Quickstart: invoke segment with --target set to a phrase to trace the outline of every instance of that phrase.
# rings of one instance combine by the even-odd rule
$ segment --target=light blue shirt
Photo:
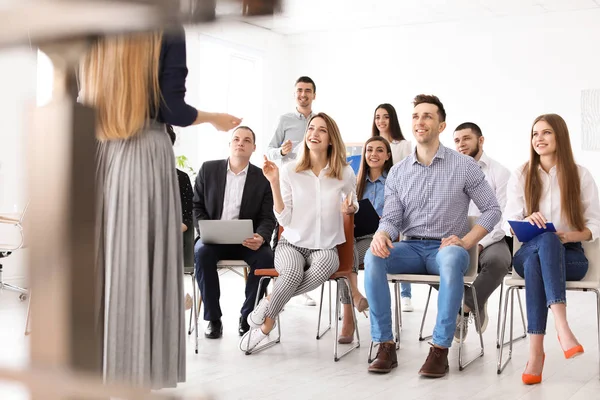
[[[387,172],[385,172],[374,181],[371,181],[370,177],[367,174],[365,188],[363,194],[363,199],[368,199],[371,203],[379,216],[383,214],[384,203],[385,187],[385,183],[387,175]]]
[[[316,114],[312,111],[308,118],[296,110],[294,112],[288,113],[281,116],[275,133],[269,143],[267,153],[270,160],[280,160],[283,162],[287,162],[296,159],[299,151],[303,145],[304,136],[306,132],[308,121]],[[280,149],[284,142],[288,140],[288,139],[292,141],[292,151],[284,156],[281,156]]]

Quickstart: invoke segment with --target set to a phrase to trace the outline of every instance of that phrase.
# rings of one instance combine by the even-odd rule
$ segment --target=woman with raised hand
[[[546,222],[552,222],[558,232],[545,232],[524,243],[514,256],[513,262],[514,270],[525,279],[528,326],[527,330],[530,336],[529,359],[521,379],[526,384],[536,384],[541,382],[545,357],[544,348],[548,309],[552,311],[560,345],[567,359],[584,353],[584,349],[571,330],[567,320],[566,307],[566,281],[577,281],[583,279],[588,269],[588,263],[581,242],[595,240],[600,236],[600,208],[596,183],[587,169],[575,163],[572,151],[568,129],[563,118],[555,114],[545,114],[536,118],[532,126],[530,145],[530,160],[513,174],[507,185],[507,203],[505,211],[505,230],[510,231],[507,220],[525,220],[541,228],[546,226]]]
[[[275,251],[275,268],[280,276],[275,280],[271,294],[262,300],[248,317],[248,322],[251,328],[241,339],[239,348],[243,351],[252,350],[268,339],[268,335],[275,327],[277,316],[292,297],[319,288],[339,267],[339,260],[336,246],[346,241],[343,223],[343,214],[351,214],[359,210],[355,192],[356,180],[353,170],[346,162],[344,145],[336,122],[325,113],[317,113],[309,121],[304,139],[303,151],[297,163],[287,163],[279,170],[275,163],[265,157],[262,171],[270,183],[273,192],[275,217],[284,229]]]

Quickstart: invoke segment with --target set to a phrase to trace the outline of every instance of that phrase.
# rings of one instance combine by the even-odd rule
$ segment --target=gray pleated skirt
[[[172,146],[163,124],[155,124],[129,140],[113,140],[102,142],[98,146],[96,178],[97,190],[96,219],[97,247],[96,264],[99,281],[103,286],[99,291],[98,319],[104,336],[103,364],[105,380],[155,388],[173,387],[185,380],[185,344],[182,236],[181,231],[181,204]]]

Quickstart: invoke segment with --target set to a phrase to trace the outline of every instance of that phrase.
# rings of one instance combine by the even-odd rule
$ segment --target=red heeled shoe
[[[584,349],[581,344],[579,344],[567,350],[563,350],[564,354],[564,357],[567,359],[573,358],[577,356],[581,355],[584,353]],[[561,344],[560,336],[557,335],[558,340],[560,345],[562,350],[562,342]]]
[[[527,385],[532,385],[541,383],[542,379],[542,374],[538,375],[522,373],[522,382]],[[545,355],[544,353],[543,359],[542,370],[545,360]],[[528,364],[527,362],[526,369],[527,369]]]

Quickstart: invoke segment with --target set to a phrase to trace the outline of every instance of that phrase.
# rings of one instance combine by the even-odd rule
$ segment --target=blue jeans
[[[411,284],[409,283],[401,283],[401,297],[404,298],[411,298],[412,296]]]
[[[548,309],[552,304],[566,303],[566,281],[579,281],[586,275],[588,268],[588,262],[580,242],[562,244],[556,234],[551,232],[546,232],[523,244],[514,256],[513,265],[516,272],[525,279],[526,289],[526,302],[528,325],[528,334],[545,334],[547,321]]]
[[[460,308],[464,290],[463,285],[464,281],[463,277],[469,267],[469,254],[464,248],[457,246],[448,246],[440,250],[440,241],[403,241],[393,243],[394,248],[390,250],[390,256],[385,259],[374,256],[369,249],[365,257],[365,288],[370,310],[371,337],[374,342],[384,342],[393,340],[391,308],[391,298],[386,274],[405,274],[440,275],[440,288],[438,298],[438,312],[433,335],[433,344],[447,348],[451,346],[456,325],[456,317]]]

